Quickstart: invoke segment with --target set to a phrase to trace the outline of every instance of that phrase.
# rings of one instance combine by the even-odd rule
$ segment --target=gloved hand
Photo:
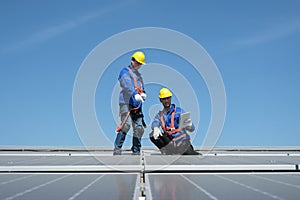
[[[141,93],[140,95],[143,99],[145,101],[147,96],[146,93]]]
[[[184,121],[183,126],[183,128],[191,129],[192,127],[192,120],[190,119],[186,119],[188,120]]]
[[[134,97],[136,101],[140,102],[144,102],[144,101],[141,95],[140,94],[136,94]]]
[[[158,127],[154,127],[153,132],[153,136],[156,141],[159,137],[160,136],[162,136],[162,134],[159,128]]]

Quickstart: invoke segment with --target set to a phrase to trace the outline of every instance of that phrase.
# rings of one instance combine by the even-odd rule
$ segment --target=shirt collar
[[[171,104],[171,107],[167,112],[163,112],[166,113],[168,115],[173,112],[175,108],[175,104]]]
[[[132,70],[132,72],[139,76],[141,75],[139,71],[134,69],[131,65],[127,66]]]

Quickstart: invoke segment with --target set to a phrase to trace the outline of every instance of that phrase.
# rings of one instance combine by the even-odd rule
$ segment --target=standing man
[[[182,127],[179,127],[180,114],[184,113],[184,110],[172,103],[172,94],[170,90],[166,88],[162,88],[160,91],[158,96],[163,106],[163,110],[158,113],[155,117],[154,121],[152,123],[152,127],[153,131],[150,134],[150,139],[160,150],[162,154],[166,154],[171,155],[169,154],[192,155],[199,155],[199,153],[194,150],[192,144],[191,146],[190,137],[186,131],[192,132],[195,128],[193,124],[191,119],[184,120]]]
[[[138,71],[145,62],[145,56],[143,52],[137,51],[132,55],[131,60],[131,64],[127,67],[123,68],[120,73],[118,78],[120,85],[122,89],[119,96],[119,113],[121,120],[121,125],[117,127],[117,135],[115,139],[113,155],[121,155],[122,151],[122,147],[125,140],[127,134],[132,124],[133,129],[132,148],[131,146],[132,155],[139,155],[141,146],[141,139],[144,132],[144,127],[147,125],[144,123],[142,109],[142,104],[146,99],[146,94],[144,90],[144,86],[142,77],[139,71]]]

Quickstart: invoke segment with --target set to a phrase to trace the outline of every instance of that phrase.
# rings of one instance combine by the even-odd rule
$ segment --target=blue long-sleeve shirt
[[[172,114],[175,108],[175,104],[172,104],[170,110],[167,112],[165,112],[161,111],[163,115],[164,121],[166,127],[170,127],[171,126]],[[185,111],[179,107],[176,107],[176,111],[174,117],[174,125],[175,129],[179,128],[179,122],[180,114],[185,113]],[[191,137],[187,134],[183,137],[179,137],[181,135],[186,133],[186,131],[187,130],[183,129],[182,130],[176,133],[170,135],[170,137],[171,139],[176,138],[178,137],[178,140],[189,140],[190,138]],[[151,125],[152,129],[154,129],[154,127],[158,127],[162,129],[162,125],[160,112],[158,113],[157,113]],[[195,130],[194,124],[192,124],[192,128],[188,130],[191,132]]]
[[[119,80],[120,86],[122,89],[119,95],[119,104],[128,104],[134,107],[141,107],[142,105],[142,103],[135,100],[134,96],[138,93],[135,89],[134,83],[134,79],[129,71],[127,67],[124,67],[120,72],[118,79]],[[134,77],[135,77],[137,86],[140,87],[142,86],[143,91],[144,90],[144,86],[143,81],[141,74],[130,65],[128,67],[130,68],[133,73]]]

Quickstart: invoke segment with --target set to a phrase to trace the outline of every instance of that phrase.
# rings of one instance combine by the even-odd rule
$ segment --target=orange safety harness
[[[134,82],[134,86],[135,90],[139,93],[137,94],[140,94],[144,92],[142,83],[140,80],[140,87],[138,87],[136,79],[134,73],[132,71],[128,66],[127,68],[129,72],[133,78]]]
[[[134,83],[134,87],[137,93],[140,94],[144,92],[142,83],[140,80],[140,87],[138,87],[136,78],[134,74],[130,68],[128,66],[127,68],[133,79]],[[122,131],[121,130],[125,124],[129,116],[131,111],[136,110],[137,110],[140,108],[138,107],[134,108],[131,108],[127,113],[121,125],[120,122],[120,116],[121,118],[120,113],[118,119],[118,124],[120,124],[118,127],[117,125],[116,132]],[[144,120],[143,123],[144,125]]]
[[[175,106],[173,111],[171,115],[171,125],[170,127],[166,127],[165,122],[164,115],[163,117],[163,112],[161,111],[160,110],[161,125],[164,132],[164,134],[168,135],[169,136],[182,130],[184,129],[180,128],[177,128],[176,130],[174,123],[175,114],[176,110],[176,106]],[[186,132],[172,139],[173,141],[185,136],[186,136],[187,133]]]

